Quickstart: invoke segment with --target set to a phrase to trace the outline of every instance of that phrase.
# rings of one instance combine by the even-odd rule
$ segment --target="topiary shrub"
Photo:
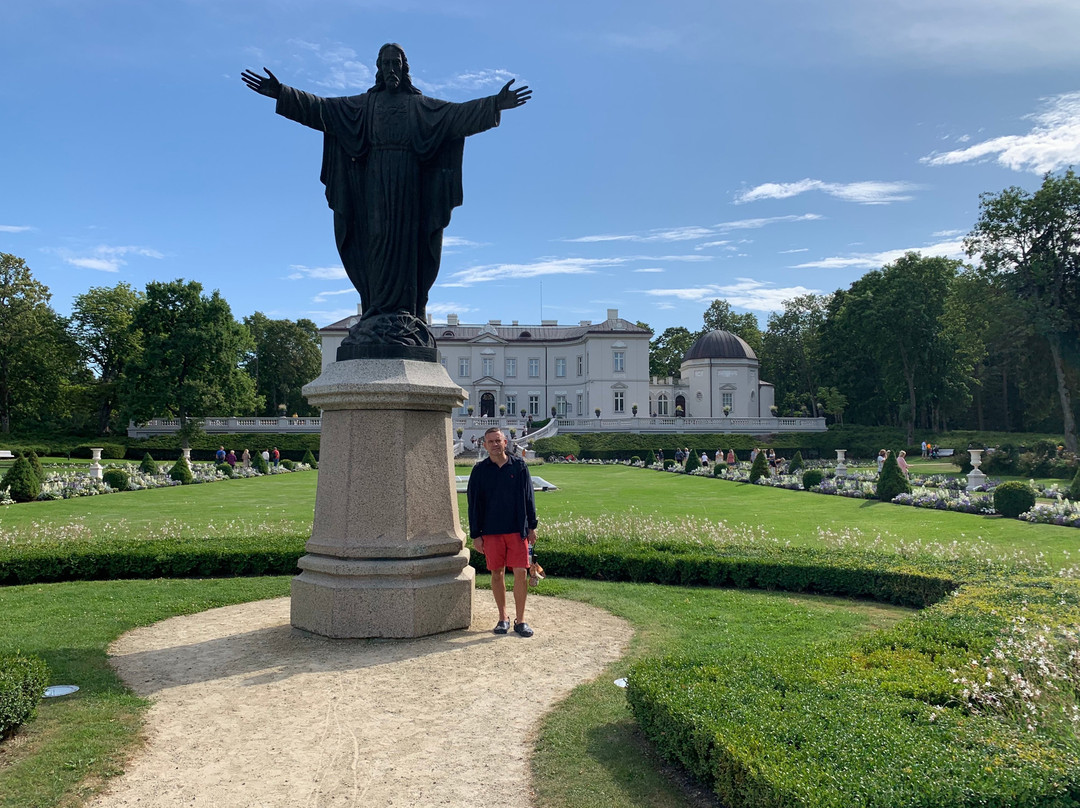
[[[645,454],[644,459],[645,465],[650,466],[655,465],[656,461],[656,456],[653,450],[649,449]]]
[[[788,473],[794,473],[798,470],[804,468],[804,461],[800,450],[797,449],[788,465]]]
[[[148,451],[144,456],[140,464],[139,469],[142,473],[150,475],[158,475],[158,466],[156,462],[152,457]]]
[[[37,453],[31,449],[26,456],[29,462],[40,482],[45,482],[45,473]]]
[[[1020,481],[1009,481],[1001,484],[994,489],[993,498],[994,509],[1001,515],[1014,518],[1029,510],[1034,506],[1036,499],[1035,493],[1029,485]]]
[[[49,675],[45,662],[37,656],[25,655],[16,652],[0,655],[0,740],[7,738],[21,725],[33,717],[39,702],[44,693]]]
[[[289,471],[294,471],[296,468],[296,462],[289,459],[283,459],[280,461],[282,467]]]
[[[670,458],[665,458],[663,462],[663,467],[665,470],[675,466],[675,461]]]
[[[697,452],[691,451],[685,462],[684,470],[687,474],[700,468],[701,464]]]
[[[715,478],[721,476],[727,467],[725,463],[714,463],[712,473]]]
[[[41,480],[35,472],[28,459],[20,455],[9,469],[0,482],[0,488],[8,488],[11,499],[17,502],[28,502],[36,500],[41,493]]]
[[[809,490],[811,487],[820,485],[824,477],[822,470],[818,469],[806,469],[802,476],[802,485],[805,490]]]
[[[884,502],[889,502],[898,495],[904,493],[911,493],[911,488],[907,479],[901,471],[894,455],[890,451],[885,460],[877,484],[877,498]]]
[[[306,450],[304,454],[301,462],[309,466],[314,469],[318,469],[318,464],[313,454],[310,450]]]
[[[186,459],[182,455],[169,470],[169,477],[173,480],[179,482],[184,485],[188,485],[194,483],[194,478],[190,467]]]
[[[1068,489],[1067,494],[1068,498],[1075,503],[1080,503],[1080,469],[1079,467]]]
[[[268,461],[262,456],[261,452],[256,451],[252,456],[252,467],[259,473],[265,475],[270,473]]]
[[[637,463],[641,462],[641,458],[639,456],[635,455],[630,458],[630,462],[633,464],[637,464]]]
[[[104,471],[102,478],[103,482],[116,491],[124,491],[128,489],[129,485],[129,476],[123,469],[111,468]]]
[[[749,482],[754,483],[763,477],[768,476],[768,469],[767,458],[765,452],[759,452],[754,460],[749,473]]]
[[[227,478],[231,478],[234,476],[232,467],[227,463],[219,463],[215,465],[215,469],[225,476]]]

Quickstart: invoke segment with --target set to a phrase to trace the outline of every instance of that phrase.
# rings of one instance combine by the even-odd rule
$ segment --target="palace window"
[[[464,378],[468,378],[470,375],[470,362],[469,358],[459,358],[459,377]]]
[[[540,413],[540,404],[539,395],[529,395],[529,414],[533,416],[538,416]]]
[[[555,363],[555,373],[556,377],[565,378],[566,376],[566,358],[556,358]]]
[[[490,358],[482,358],[482,375],[490,377],[494,375],[494,360]]]
[[[613,351],[613,372],[625,372],[625,351]]]
[[[516,358],[506,358],[506,377],[516,377],[517,371],[517,363]]]
[[[530,378],[539,378],[540,374],[540,358],[529,358],[528,363],[528,374]]]
[[[625,395],[623,391],[614,391],[614,404],[613,411],[616,413],[621,413],[625,412],[625,408],[624,404],[625,400]]]

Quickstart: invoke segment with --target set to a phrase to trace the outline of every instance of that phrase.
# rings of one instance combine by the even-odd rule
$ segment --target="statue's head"
[[[377,76],[372,91],[382,91],[420,93],[412,84],[407,58],[402,47],[395,43],[386,43],[380,50],[376,62]]]

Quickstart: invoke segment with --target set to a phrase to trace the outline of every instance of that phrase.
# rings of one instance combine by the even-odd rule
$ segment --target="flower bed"
[[[91,477],[85,465],[73,467],[80,470],[65,470],[48,474],[43,482],[38,500],[45,501],[91,496],[118,492],[101,480]],[[119,464],[108,464],[104,469],[117,468],[126,472],[129,478],[129,490],[142,490],[180,485],[179,481],[171,479],[168,474],[168,464],[162,464],[163,471],[154,475],[143,473],[135,463]],[[190,463],[194,484],[214,482],[231,479],[211,463]],[[283,465],[269,468],[270,475],[310,470],[311,466],[296,462],[290,470]],[[254,469],[237,466],[233,471],[233,478],[247,478],[264,476]],[[0,505],[14,504],[6,489],[0,489]]]

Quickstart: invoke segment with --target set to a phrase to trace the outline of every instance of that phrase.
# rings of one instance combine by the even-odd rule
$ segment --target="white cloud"
[[[461,73],[438,81],[430,81],[418,79],[413,75],[415,85],[427,94],[459,90],[463,91],[467,90],[472,91],[500,88],[511,80],[520,78],[510,71],[500,68]],[[519,80],[515,86],[519,86],[523,83]]]
[[[467,287],[482,282],[515,280],[554,275],[570,275],[593,274],[601,268],[626,264],[626,258],[593,259],[563,258],[549,258],[526,264],[498,264],[473,267],[452,273],[444,283],[438,285],[442,287]]]
[[[822,220],[822,216],[818,214],[802,214],[771,217],[746,219],[719,223],[715,227],[719,233],[729,232],[733,230],[758,229],[775,224]]]
[[[899,259],[909,252],[918,252],[925,256],[943,256],[956,259],[965,259],[962,240],[940,242],[929,245],[890,250],[874,253],[857,253],[847,256],[839,256],[793,265],[794,269],[815,268],[833,269],[852,268],[878,269]]]
[[[313,303],[325,303],[329,297],[347,294],[358,295],[356,288],[347,288],[338,290],[326,291],[318,293],[312,300]]]
[[[483,246],[481,243],[454,236],[448,236],[443,238],[443,245],[444,249],[448,248],[467,247],[474,247]]]
[[[734,230],[757,229],[774,224],[819,220],[824,217],[817,214],[803,214],[730,221],[707,227],[694,225],[650,230],[643,234],[598,234],[563,240],[573,243],[597,243],[623,241],[636,243],[675,242],[698,240],[724,234]],[[715,241],[703,246],[718,246],[729,242],[724,241]]]
[[[821,294],[820,290],[797,286],[779,287],[769,283],[746,278],[738,278],[731,284],[710,284],[685,288],[644,290],[644,294],[657,298],[673,298],[683,302],[706,303],[719,298],[726,299],[731,305],[750,310],[764,312],[779,311],[783,309],[783,301],[805,294]],[[661,302],[658,308],[669,308],[670,304],[666,306]]]
[[[343,266],[315,267],[309,267],[302,265],[292,265],[290,268],[294,271],[286,277],[292,280],[308,279],[329,280],[341,280],[347,278],[347,274]]]
[[[32,230],[33,228],[29,226],[0,225],[0,232],[7,233],[17,233],[26,232]]]
[[[119,263],[113,260],[96,258],[64,258],[65,262],[77,267],[107,272],[119,272]]]
[[[427,313],[432,316],[444,316],[452,313],[462,315],[476,311],[474,307],[455,302],[435,303],[429,302],[426,308]]]
[[[121,267],[127,264],[126,256],[133,256],[157,259],[161,259],[165,256],[160,252],[150,248],[134,246],[119,246],[99,245],[86,254],[80,255],[65,249],[50,250],[59,255],[65,263],[81,268],[107,272],[118,272]]]
[[[317,86],[339,91],[365,89],[373,83],[375,74],[374,70],[365,63],[358,60],[356,52],[352,48],[336,43],[327,45],[299,40],[291,40],[290,44],[315,58],[319,63],[317,70],[318,75],[311,80]]]
[[[639,269],[632,270],[632,272],[639,273],[662,273],[666,271],[661,268],[643,268]]]
[[[736,204],[768,199],[786,199],[812,191],[820,191],[832,197],[851,202],[876,205],[912,200],[911,192],[920,189],[918,185],[902,181],[887,182],[881,181],[866,181],[847,183],[836,183],[806,178],[797,182],[785,183],[765,183],[738,194],[735,199]]]
[[[992,160],[1002,166],[1017,171],[1025,171],[1039,174],[1060,169],[1080,162],[1080,91],[1043,99],[1043,110],[1024,117],[1035,122],[1031,131],[1023,135],[1009,135],[989,139],[965,148],[942,153],[934,153],[922,158],[919,162],[934,166],[951,165]]]
[[[809,248],[796,248],[792,249],[779,251],[780,254],[792,254],[796,253],[807,252]]]

